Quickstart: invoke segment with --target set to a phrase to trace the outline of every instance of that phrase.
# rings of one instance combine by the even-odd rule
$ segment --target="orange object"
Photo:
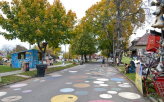
[[[147,44],[146,51],[156,52],[160,45],[159,42],[160,40],[160,36],[156,36],[149,34],[148,43]]]

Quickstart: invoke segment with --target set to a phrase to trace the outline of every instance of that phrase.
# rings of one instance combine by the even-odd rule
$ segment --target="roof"
[[[131,42],[134,42],[138,41],[141,37],[138,37],[136,38]]]
[[[147,33],[143,35],[142,37],[139,37],[140,38],[132,41],[132,42],[137,41],[137,43],[135,45],[129,47],[127,50],[136,50],[134,49],[135,46],[147,46],[148,38],[149,38],[149,34]],[[138,41],[137,40],[138,40]]]
[[[24,50],[26,51],[22,51],[13,53],[12,54],[18,53],[27,52],[31,50]],[[35,49],[30,49],[33,50],[37,50]],[[38,52],[39,52],[39,51],[38,50]]]
[[[149,36],[149,34],[144,34],[138,41],[135,45],[147,45],[148,40]]]

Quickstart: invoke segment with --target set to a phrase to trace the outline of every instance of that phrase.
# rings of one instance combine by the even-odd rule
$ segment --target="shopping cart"
[[[156,90],[159,96],[161,96],[161,97],[164,102],[164,77],[162,76],[163,77],[159,76],[155,76],[154,78],[153,76],[153,82]]]

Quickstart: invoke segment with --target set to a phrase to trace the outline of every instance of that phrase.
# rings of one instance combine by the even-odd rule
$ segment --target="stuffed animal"
[[[162,28],[164,31],[164,20],[163,15],[164,11],[163,4],[162,4],[158,6],[157,5],[155,12],[154,11],[153,15],[156,15],[156,19],[154,23],[153,22],[152,27],[157,28]]]

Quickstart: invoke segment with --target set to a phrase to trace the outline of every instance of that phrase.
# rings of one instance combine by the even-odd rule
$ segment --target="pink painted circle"
[[[80,75],[76,76],[71,76],[70,78],[78,79],[83,78],[87,78],[88,76],[83,75]]]
[[[91,101],[88,102],[114,102],[114,101],[102,100],[93,100]]]
[[[9,87],[13,88],[22,87],[28,85],[26,84],[16,84]]]
[[[81,82],[83,80],[76,80],[77,82]]]

